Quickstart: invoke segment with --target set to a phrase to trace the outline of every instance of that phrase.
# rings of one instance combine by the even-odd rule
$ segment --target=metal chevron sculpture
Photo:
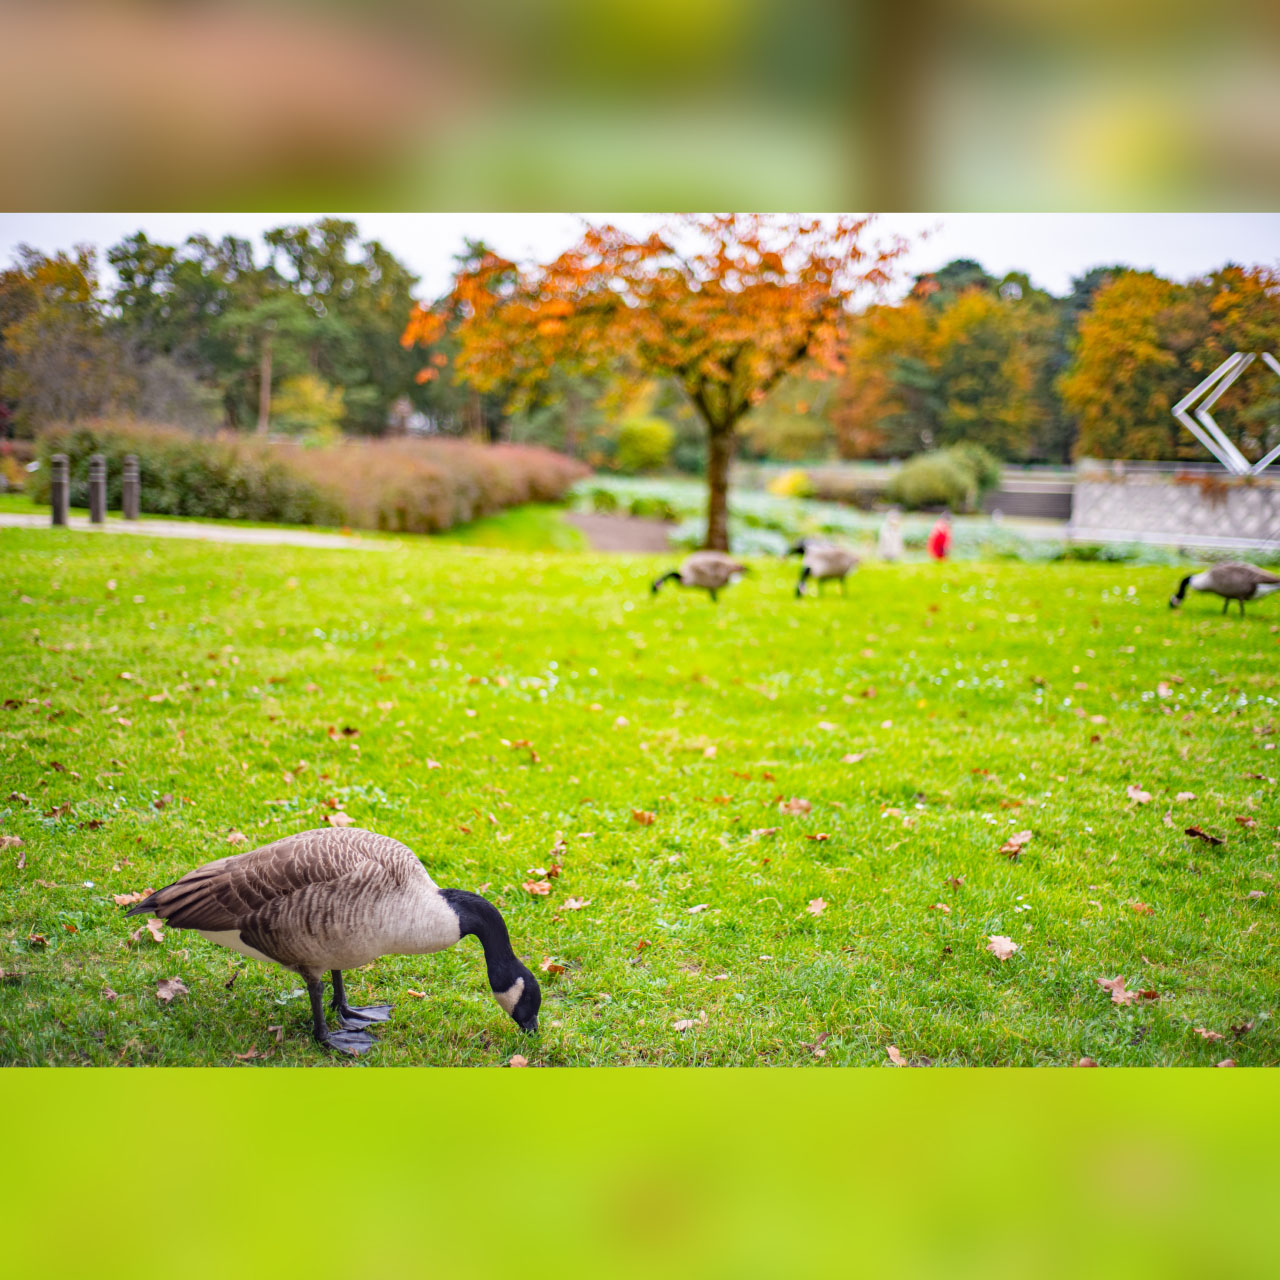
[[[1256,463],[1251,464],[1220,428],[1209,411],[1221,396],[1255,360],[1259,353],[1236,352],[1173,407],[1171,412],[1209,451],[1227,470],[1237,475],[1258,475],[1280,456],[1280,444],[1272,449]],[[1261,359],[1280,378],[1280,364],[1270,352],[1262,352]],[[1194,420],[1188,410],[1203,396],[1203,400],[1195,411]]]

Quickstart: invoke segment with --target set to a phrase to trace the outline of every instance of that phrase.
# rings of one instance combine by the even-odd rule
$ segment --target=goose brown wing
[[[350,828],[303,832],[250,852],[207,863],[134,906],[128,915],[151,912],[174,927],[213,931],[249,929],[253,921],[261,927],[278,918],[285,904],[301,898],[307,901],[311,912],[322,899],[334,899],[339,882],[349,879],[355,892],[375,881],[399,884],[414,869],[422,870],[414,854],[396,840]]]

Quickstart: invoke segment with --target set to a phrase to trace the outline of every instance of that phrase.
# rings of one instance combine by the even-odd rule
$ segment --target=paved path
[[[386,551],[401,548],[402,544],[388,540],[363,539],[358,533],[347,535],[285,529],[244,527],[235,525],[163,520],[127,521],[109,518],[105,525],[93,525],[86,517],[71,516],[69,525],[72,530],[79,531],[261,545],[285,545],[314,548]],[[50,522],[48,514],[0,513],[0,527],[49,528]]]
[[[626,516],[577,512],[568,512],[564,518],[584,533],[591,544],[593,550],[617,552],[653,552],[669,550],[668,534],[673,526],[660,521]]]

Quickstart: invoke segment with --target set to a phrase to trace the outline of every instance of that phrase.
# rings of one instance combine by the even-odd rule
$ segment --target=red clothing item
[[[944,520],[940,518],[931,531],[927,545],[930,556],[939,560],[944,559],[948,554],[951,538],[950,525]]]

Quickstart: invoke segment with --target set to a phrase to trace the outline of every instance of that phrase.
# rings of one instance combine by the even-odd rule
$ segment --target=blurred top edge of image
[[[410,0],[277,0],[256,4],[0,0],[0,201],[5,209],[143,207],[543,208],[594,205],[648,209],[704,206],[1019,209],[1274,208],[1280,188],[1280,20],[1274,7],[1234,0],[1205,11],[1180,3],[1044,5],[995,0],[847,6],[820,0],[617,0],[604,8],[584,0],[474,0],[465,7]]]

